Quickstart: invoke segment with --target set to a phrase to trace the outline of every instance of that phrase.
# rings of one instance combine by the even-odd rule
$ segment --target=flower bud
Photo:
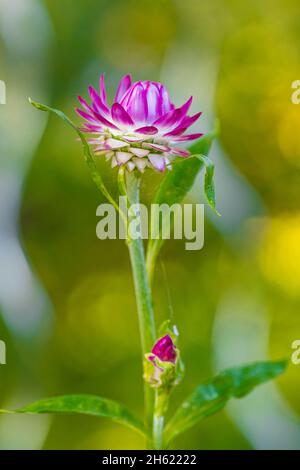
[[[155,362],[155,357],[157,357],[160,361],[165,362],[170,362],[174,364],[175,364],[177,355],[176,352],[176,348],[171,337],[169,335],[165,335],[165,336],[159,339],[155,344],[152,349],[152,355],[150,354],[148,358],[150,361]]]
[[[145,374],[144,379],[154,387],[163,387],[170,390],[172,387],[180,381],[182,374],[182,365],[179,359],[179,351],[170,335],[166,333],[166,335],[158,339],[154,345],[150,353],[146,354]]]

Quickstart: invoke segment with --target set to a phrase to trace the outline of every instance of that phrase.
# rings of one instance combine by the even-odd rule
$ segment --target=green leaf
[[[92,395],[79,394],[77,395],[71,395],[59,396],[43,399],[13,411],[0,410],[3,413],[17,413],[40,414],[46,414],[44,413],[55,414],[70,413],[91,415],[94,416],[110,418],[114,421],[129,427],[144,435],[145,435],[143,424],[133,416],[125,406],[115,401]]]
[[[204,189],[207,200],[210,206],[216,214],[220,216],[220,214],[216,209],[215,195],[214,178],[214,165],[213,163],[207,156],[203,155],[196,155],[196,157],[200,159],[203,163],[204,164],[206,169],[204,183]]]
[[[182,159],[177,159],[177,163],[173,165],[172,171],[166,173],[159,187],[155,197],[154,203],[159,204],[166,203],[170,205],[181,202],[193,185],[198,173],[203,166],[203,162],[198,158],[192,158]],[[207,156],[213,141],[216,136],[216,132],[214,131],[207,134],[187,149],[193,154],[191,155],[199,154]]]
[[[168,423],[165,430],[165,435],[166,445],[168,445],[172,439],[192,426],[199,421],[214,414],[223,408],[230,398],[241,398],[250,392],[257,386],[283,373],[287,365],[287,361],[282,361],[278,362],[260,362],[240,367],[229,369],[222,372],[214,378],[208,380],[196,388],[192,394],[178,409],[174,416]]]
[[[213,179],[214,168],[211,161],[206,157],[209,152],[213,141],[217,134],[217,130],[207,134],[189,147],[189,151],[194,156],[186,159],[178,159],[173,166],[172,170],[166,173],[159,187],[153,202],[155,204],[166,204],[169,206],[181,202],[192,187],[199,172],[205,164],[206,169],[205,184],[205,192],[210,205],[215,210],[214,190]],[[161,236],[161,230],[158,239],[149,239],[147,250],[147,265],[148,275],[151,283],[155,263],[159,252],[164,242]]]
[[[41,111],[50,112],[55,114],[71,127],[73,128],[79,137],[83,146],[84,159],[88,166],[93,180],[97,187],[102,193],[114,206],[118,210],[120,209],[110,194],[105,185],[100,174],[97,169],[92,153],[83,133],[77,127],[62,111],[34,101],[30,97],[29,102],[37,109]]]

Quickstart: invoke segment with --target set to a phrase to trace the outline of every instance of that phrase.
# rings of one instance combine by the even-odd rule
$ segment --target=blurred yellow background
[[[194,98],[192,111],[203,110],[203,116],[194,127],[196,131],[205,132],[211,130],[217,117],[220,123],[220,136],[210,152],[216,167],[217,206],[223,216],[219,219],[206,208],[205,246],[200,252],[184,251],[184,241],[169,241],[162,250],[186,372],[185,382],[174,392],[171,410],[201,381],[222,368],[256,360],[290,358],[292,341],[300,338],[300,143],[300,106],[291,103],[292,82],[300,78],[300,6],[298,0],[154,0],[0,0],[0,79],[6,82],[7,103],[0,107],[0,337],[7,344],[7,365],[0,365],[0,408],[19,406],[41,397],[69,393],[93,393],[123,401],[138,414],[142,414],[142,377],[136,309],[127,249],[122,241],[101,241],[96,238],[96,208],[103,199],[94,186],[83,161],[81,149],[72,132],[58,119],[36,111],[28,103],[27,96],[63,110],[79,124],[74,112],[78,93],[86,97],[89,83],[97,87],[99,74],[105,72],[109,99],[113,98],[118,81],[124,74],[132,73],[134,80],[147,79],[164,82],[174,102],[179,105],[192,94]],[[198,449],[300,448],[300,367],[291,364],[287,372],[275,383],[265,385],[242,401],[235,401],[219,414],[201,423],[175,441],[175,449]],[[143,442],[134,433],[103,419],[73,416],[8,416],[0,417],[0,448],[93,449],[113,449],[142,448]],[[167,290],[162,271],[158,265],[154,290],[155,310],[159,322],[169,315]],[[149,174],[144,178],[143,199],[149,202],[161,177]],[[115,172],[99,161],[107,185],[116,195]],[[187,199],[196,202],[204,201],[201,175]]]

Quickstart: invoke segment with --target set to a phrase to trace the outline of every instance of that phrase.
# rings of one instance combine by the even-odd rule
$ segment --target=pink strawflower
[[[191,116],[187,116],[192,100],[191,96],[188,101],[178,108],[171,102],[166,88],[160,83],[148,81],[140,81],[132,84],[130,75],[124,76],[120,82],[117,90],[114,102],[111,108],[107,105],[104,75],[101,75],[99,93],[90,85],[89,92],[91,100],[91,106],[80,96],[78,98],[83,109],[77,109],[78,114],[85,119],[83,131],[94,135],[89,139],[89,143],[93,144],[96,153],[105,155],[107,160],[111,159],[112,167],[125,165],[130,172],[135,168],[142,172],[148,167],[161,171],[169,167],[173,156],[188,157],[190,153],[186,150],[172,146],[178,143],[198,139],[202,134],[185,134],[188,128],[200,117],[201,112]]]

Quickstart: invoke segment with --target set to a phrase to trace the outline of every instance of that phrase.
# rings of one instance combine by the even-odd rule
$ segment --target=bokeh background
[[[300,176],[300,107],[291,103],[292,82],[300,78],[300,6],[298,0],[113,0],[0,0],[0,79],[6,81],[7,104],[0,107],[0,337],[7,344],[7,365],[0,365],[0,408],[19,406],[41,397],[69,393],[95,393],[122,401],[137,413],[142,413],[142,385],[138,330],[133,287],[127,251],[122,241],[99,241],[95,236],[96,208],[103,200],[91,181],[74,134],[58,119],[36,111],[28,105],[27,97],[61,108],[75,120],[76,95],[85,94],[89,84],[97,85],[99,74],[104,71],[111,99],[121,75],[131,72],[135,80],[148,79],[165,82],[175,102],[179,104],[194,94],[193,111],[203,110],[203,116],[194,130],[209,131],[218,117],[220,124],[220,136],[210,152],[216,166],[217,205],[223,217],[218,218],[206,207],[205,247],[199,252],[184,251],[184,241],[168,242],[161,253],[169,281],[167,287],[160,265],[157,270],[154,292],[156,316],[162,322],[169,314],[168,288],[170,292],[186,370],[185,380],[173,395],[172,410],[201,381],[222,368],[256,360],[290,358],[292,341],[300,338],[300,213],[299,198]],[[234,401],[221,413],[199,424],[174,442],[174,448],[201,449],[300,448],[300,367],[291,364],[287,372],[275,383],[264,385],[242,401]],[[142,448],[143,442],[134,433],[108,421],[90,417],[8,416],[0,417],[0,447],[4,449],[113,449]],[[157,175],[147,175],[142,195],[148,203],[160,179]],[[202,174],[187,199],[196,202],[203,201]],[[115,172],[99,161],[108,186],[115,193]]]

